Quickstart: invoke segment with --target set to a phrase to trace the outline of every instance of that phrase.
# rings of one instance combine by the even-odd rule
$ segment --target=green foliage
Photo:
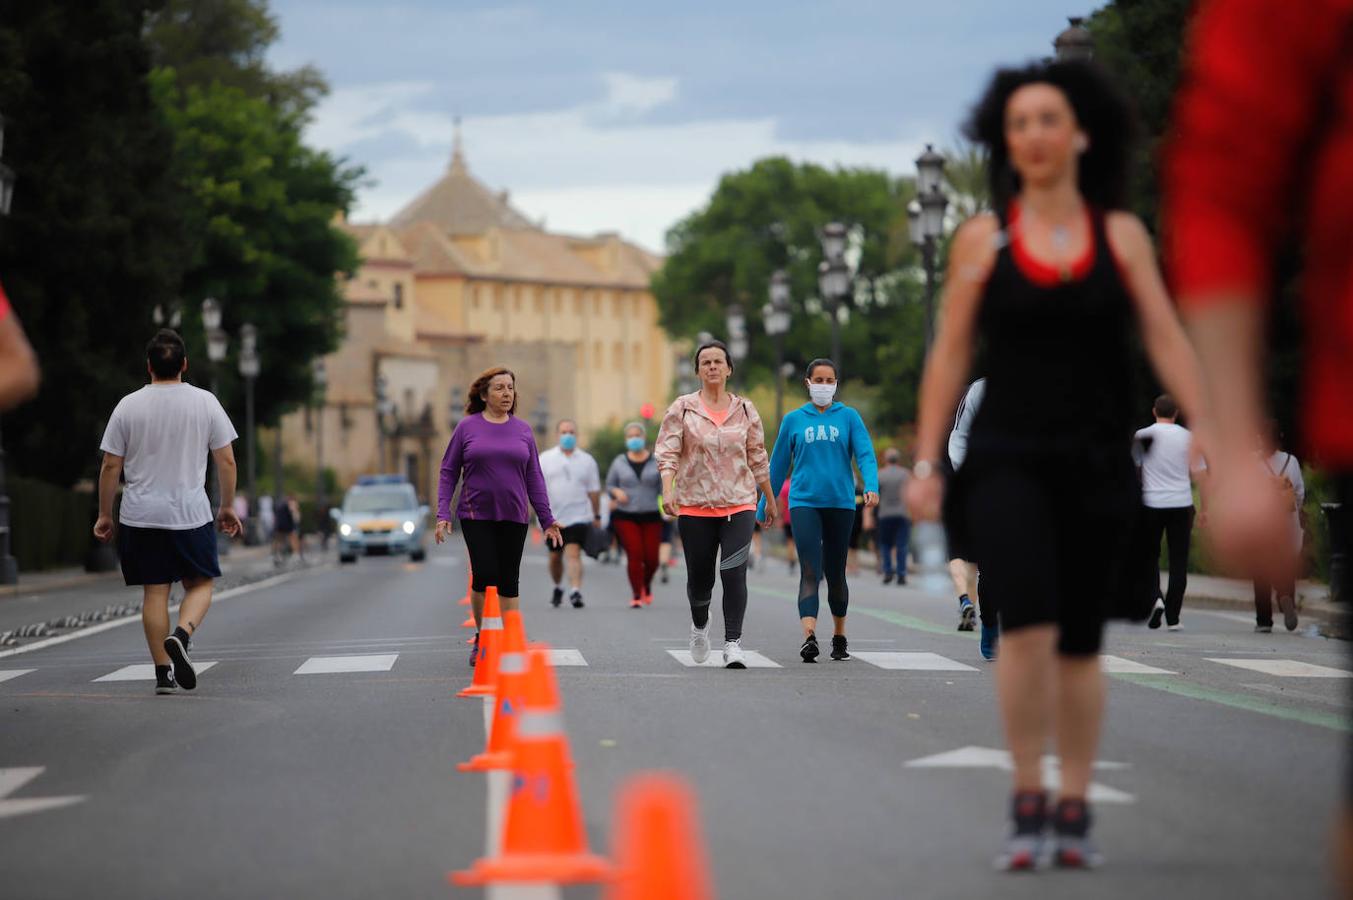
[[[45,382],[38,398],[5,418],[5,437],[12,469],[62,487],[93,473],[104,422],[118,399],[145,381],[144,345],[149,335],[152,308],[175,297],[188,247],[184,239],[180,195],[169,171],[174,139],[154,106],[145,82],[150,63],[139,33],[148,4],[99,0],[92,2],[3,3],[0,15],[0,111],[7,120],[4,160],[19,176],[11,216],[0,219],[0,276],[42,362]]]
[[[348,207],[360,172],[302,144],[299,116],[220,84],[182,89],[173,70],[157,70],[150,78],[154,95],[175,136],[175,174],[183,189],[184,230],[193,248],[181,287],[185,299],[184,332],[192,360],[206,362],[199,306],[201,299],[212,295],[223,303],[225,329],[234,339],[245,321],[258,327],[261,373],[256,390],[257,420],[267,424],[307,400],[311,392],[310,360],[336,348],[341,328],[342,300],[335,274],[351,272],[358,266],[355,243],[332,225],[335,213]],[[220,374],[221,394],[232,414],[242,416],[243,396],[236,364],[237,340],[232,340],[231,354]]]
[[[164,0],[146,20],[145,37],[153,55],[152,62],[158,68],[174,69],[182,86],[206,88],[215,85],[238,88],[251,98],[263,100],[288,114],[305,114],[328,89],[322,75],[310,65],[285,74],[272,71],[266,64],[266,53],[279,37],[279,29],[264,0]]]
[[[606,425],[594,431],[586,448],[596,461],[600,471],[600,477],[604,483],[610,465],[617,455],[625,451],[623,427],[623,423],[618,425]],[[647,440],[651,443],[656,436],[656,426],[648,429]]]
[[[21,572],[26,572],[81,565],[93,541],[91,531],[97,510],[97,502],[91,493],[76,491],[25,478],[10,477],[6,486],[11,502],[11,519],[14,523],[12,550]]]
[[[812,164],[795,164],[781,157],[757,161],[750,169],[725,175],[706,206],[668,231],[668,260],[652,282],[664,326],[672,335],[693,339],[701,330],[724,336],[729,306],[740,305],[748,321],[749,355],[735,376],[743,384],[773,383],[776,353],[774,340],[765,334],[763,313],[771,272],[783,268],[791,277],[791,330],[785,337],[785,358],[798,370],[812,358],[830,355],[831,326],[817,295],[817,266],[821,259],[818,228],[832,220],[859,227],[862,233],[855,295],[842,320],[841,337],[843,378],[871,385],[888,384],[878,415],[891,424],[912,415],[923,339],[920,282],[916,272],[918,256],[909,241],[905,208],[912,195],[911,182],[868,169],[828,169]],[[802,401],[792,386],[798,383],[797,371],[789,380],[789,408]]]

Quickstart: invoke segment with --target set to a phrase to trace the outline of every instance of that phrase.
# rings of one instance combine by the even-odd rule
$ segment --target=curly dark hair
[[[478,376],[468,390],[465,412],[470,415],[483,412],[487,406],[484,397],[493,378],[504,374],[509,375],[512,379],[514,390],[514,401],[509,413],[515,415],[518,397],[515,392],[516,377],[514,372],[504,367],[499,366],[487,369]]]
[[[1051,61],[998,70],[964,126],[964,136],[987,149],[989,182],[994,208],[1002,211],[1021,188],[1019,177],[1010,164],[1005,138],[1005,115],[1009,98],[1023,86],[1040,83],[1058,88],[1067,98],[1080,128],[1088,135],[1089,147],[1081,156],[1078,171],[1078,188],[1087,202],[1102,209],[1123,209],[1126,204],[1129,168],[1137,126],[1131,105],[1104,69],[1091,61]]]

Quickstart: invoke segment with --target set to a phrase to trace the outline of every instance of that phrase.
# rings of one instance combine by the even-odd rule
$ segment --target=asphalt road
[[[1114,626],[1105,652],[1163,673],[1112,675],[1096,812],[1107,865],[1095,873],[998,874],[989,865],[1004,831],[1008,788],[989,667],[978,658],[976,639],[954,632],[954,603],[859,576],[852,581],[852,650],[885,654],[874,661],[960,668],[887,669],[864,660],[801,665],[793,581],[778,562],[755,574],[743,645],[779,666],[735,671],[686,667],[666,651],[686,648],[688,618],[679,568],[650,609],[630,610],[620,566],[589,566],[586,609],[550,609],[543,557],[532,551],[523,567],[529,637],[580,652],[588,665],[557,669],[592,848],[609,849],[615,791],[636,770],[675,769],[694,784],[718,896],[725,898],[974,898],[997,892],[1004,897],[1318,897],[1328,895],[1325,847],[1344,766],[1347,646],[1303,633],[1256,636],[1243,614],[1186,610],[1181,633]],[[451,895],[444,873],[469,865],[485,848],[486,778],[454,771],[485,742],[482,705],[452,696],[470,678],[462,632],[463,550],[457,540],[419,567],[392,558],[318,569],[225,598],[212,612],[196,640],[195,661],[214,661],[195,692],[157,698],[149,680],[96,681],[148,658],[135,623],[0,659],[0,894],[6,897],[433,897]],[[377,671],[293,674],[314,657],[358,657]]]

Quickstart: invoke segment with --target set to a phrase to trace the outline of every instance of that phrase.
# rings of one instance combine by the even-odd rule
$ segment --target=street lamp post
[[[763,308],[763,318],[767,334],[774,338],[776,355],[775,373],[776,401],[775,418],[777,435],[783,415],[783,397],[784,379],[783,375],[785,338],[790,326],[790,292],[789,277],[785,271],[777,270],[771,277],[768,291],[769,301]]]
[[[532,414],[533,427],[537,435],[537,445],[543,444],[547,436],[550,424],[550,410],[547,394],[539,395]]]
[[[374,386],[375,408],[375,413],[378,437],[378,461],[377,468],[379,472],[384,472],[386,464],[386,418],[391,413],[392,405],[387,393],[387,382],[384,376],[378,374],[375,378]]]
[[[246,322],[240,329],[241,347],[239,362],[239,371],[245,383],[246,421],[246,465],[249,512],[245,535],[247,544],[253,546],[261,542],[258,530],[258,500],[256,476],[256,437],[255,384],[260,371],[260,362],[257,350],[257,327]]]
[[[18,572],[17,560],[11,553],[11,544],[10,501],[7,493],[4,461],[3,440],[0,437],[0,584],[17,584]],[[16,177],[12,170],[0,162],[0,215],[8,215],[10,209]],[[0,156],[3,152],[4,118],[0,115]]]
[[[832,359],[840,366],[841,360],[840,337],[840,317],[841,307],[849,295],[851,278],[850,269],[844,257],[847,241],[847,230],[845,224],[833,222],[823,227],[820,240],[824,258],[819,267],[819,292],[829,311],[832,329],[831,346]]]
[[[221,304],[215,298],[207,297],[201,303],[201,316],[207,343],[207,353],[211,368],[211,392],[219,399],[219,369],[228,354],[228,336],[222,328],[223,314]],[[218,471],[213,457],[209,452],[207,463],[207,490],[214,517],[221,501]],[[229,539],[221,531],[215,530],[218,555],[229,555]]]
[[[746,326],[746,318],[740,305],[734,304],[728,307],[726,314],[726,324],[729,337],[729,351],[739,383],[745,383],[741,374],[741,364],[748,354],[749,344]]]
[[[918,174],[916,181],[917,199],[908,205],[909,228],[912,242],[921,250],[925,272],[925,346],[927,356],[934,340],[934,310],[937,275],[936,270],[939,241],[943,235],[947,200],[943,188],[945,159],[927,143],[925,151],[916,160]]]
[[[323,419],[326,402],[327,378],[327,370],[323,358],[316,358],[312,364],[312,368],[316,414],[316,459],[315,522],[322,535],[322,541],[327,550],[328,529],[327,494],[324,466],[324,428]]]
[[[1069,27],[1061,32],[1054,40],[1053,44],[1057,60],[1061,62],[1087,62],[1093,59],[1095,46],[1093,35],[1084,25],[1084,17],[1069,17]]]

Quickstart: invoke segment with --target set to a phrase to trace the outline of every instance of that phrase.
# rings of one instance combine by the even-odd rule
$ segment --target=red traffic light
[[[653,418],[655,414],[655,406],[650,402],[645,402],[640,409],[640,414],[643,419],[649,420]]]

